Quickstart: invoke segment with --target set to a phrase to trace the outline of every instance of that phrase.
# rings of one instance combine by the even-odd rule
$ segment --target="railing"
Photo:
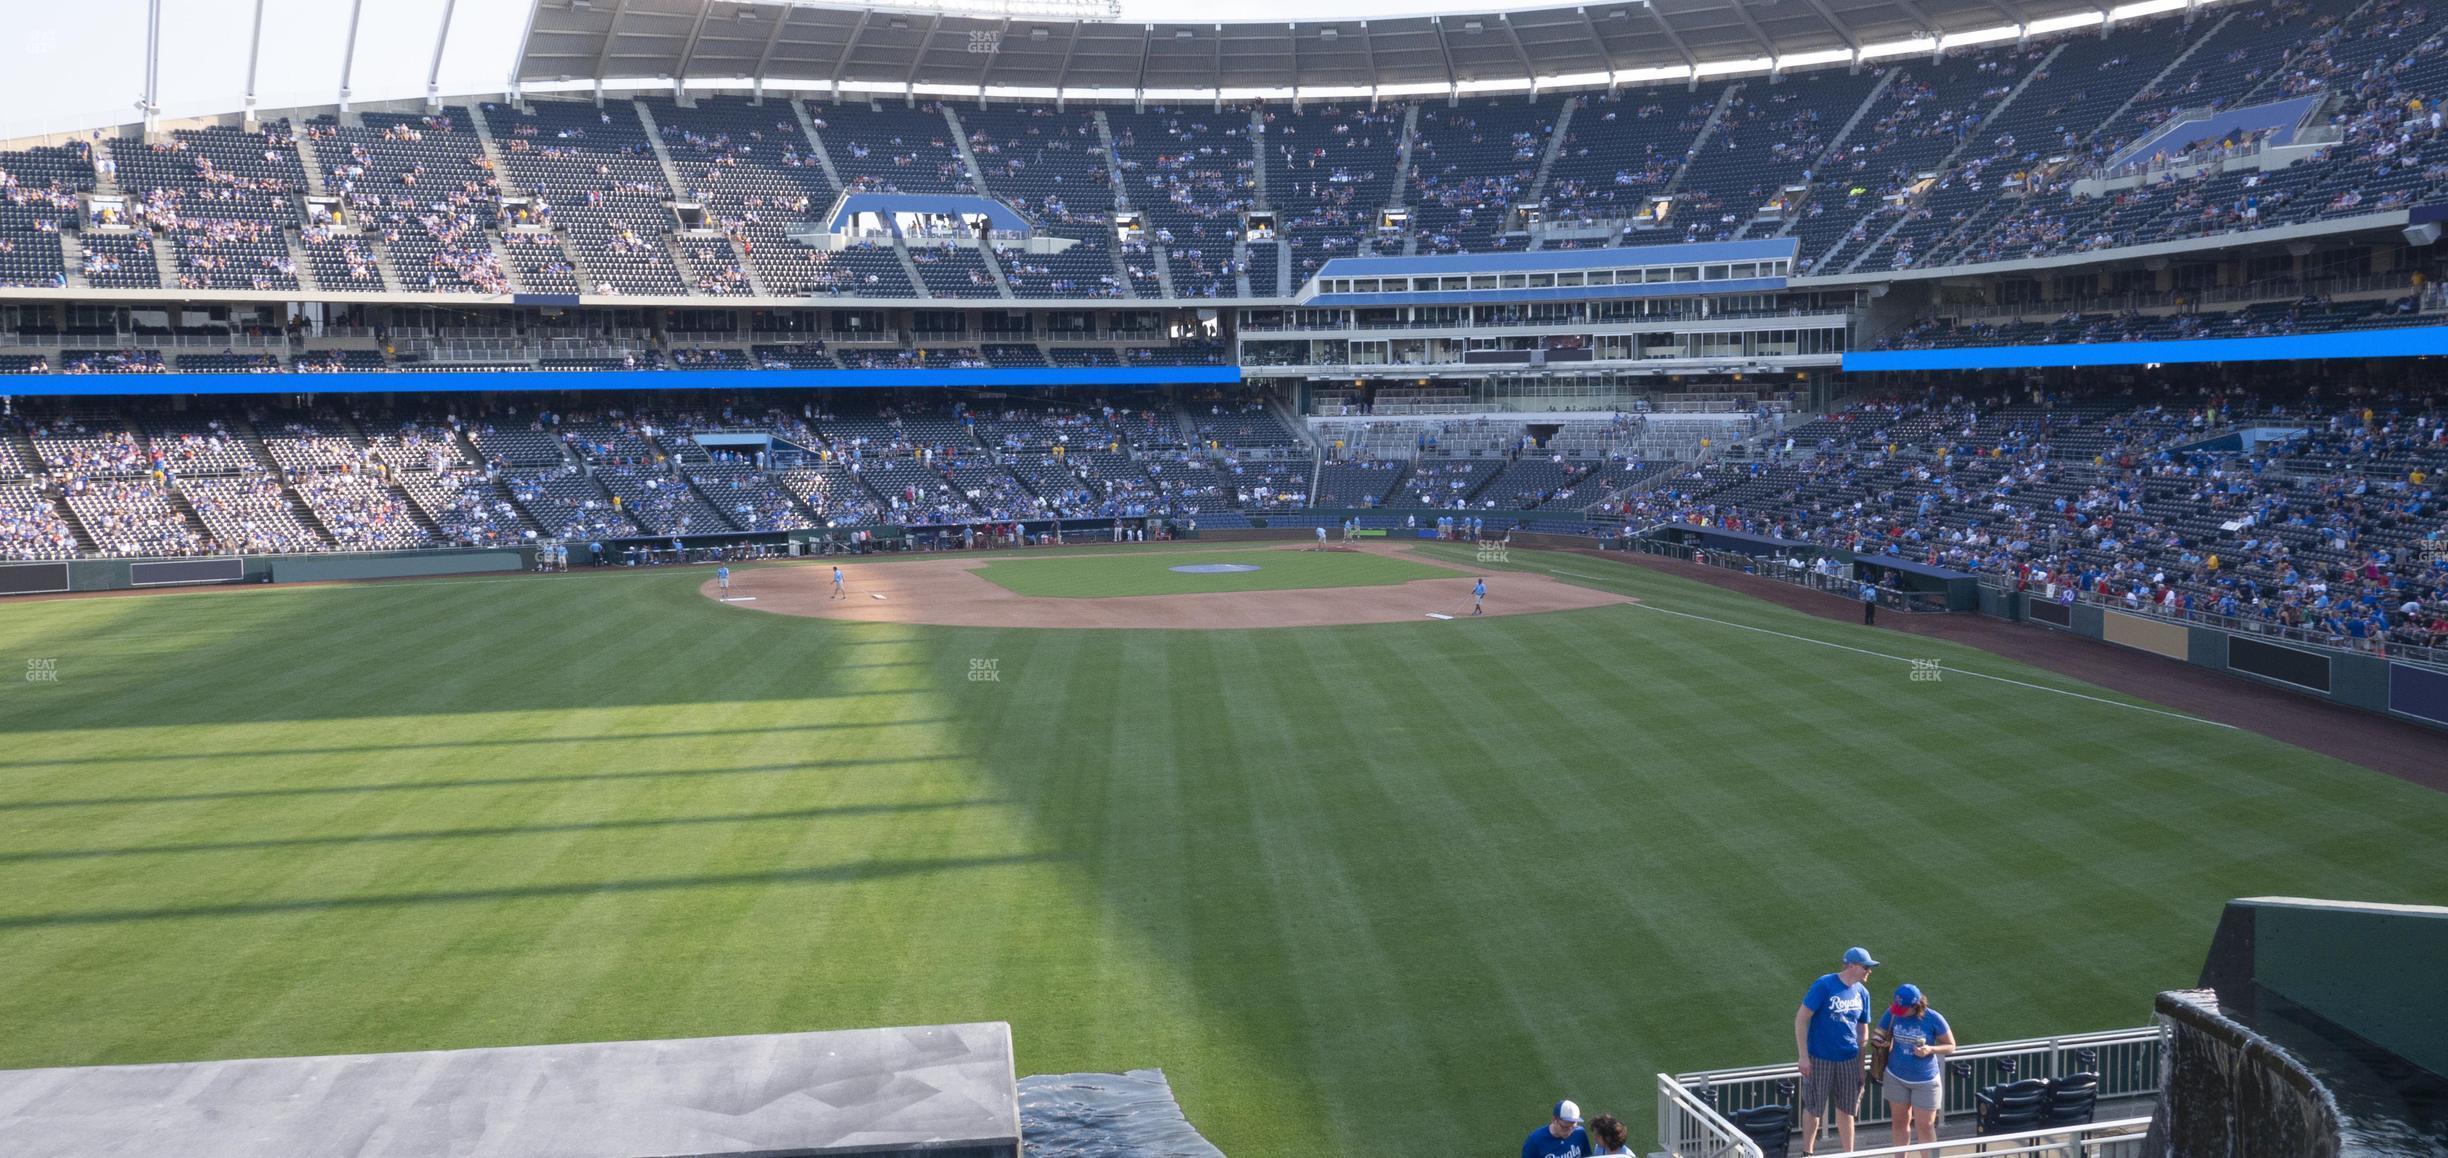
[[[1715,1109],[1691,1093],[1679,1080],[1667,1074],[1658,1074],[1658,1149],[1675,1158],[1763,1158],[1762,1149],[1725,1120]]]
[[[1862,582],[1842,574],[1831,575],[1815,570],[1799,556],[1758,556],[1732,549],[1711,549],[1643,537],[1625,537],[1622,549],[1753,575],[1854,600],[1858,598]],[[1945,591],[1915,591],[1875,584],[1881,608],[1910,613],[1942,613],[1947,611]],[[1680,524],[1661,524],[1647,529],[1656,530]],[[1864,561],[1875,563],[1875,557],[1864,556]]]
[[[2098,1074],[2097,1096],[2102,1102],[2155,1096],[2161,1084],[2161,1031],[2153,1025],[2130,1029],[1962,1047],[1948,1058],[1940,1120],[1975,1112],[1978,1089],[1998,1082],[2010,1071],[2018,1078],[2049,1078],[2083,1071]],[[1660,1076],[1660,1149],[1679,1158],[1734,1154],[1741,1150],[1708,1148],[1740,1135],[1723,1115],[1765,1105],[1791,1104],[1791,1085],[1801,1082],[1796,1065],[1788,1064]],[[2078,1141],[2062,1130],[1985,1137],[1991,1155],[2030,1153],[2066,1154],[2068,1144]],[[1882,1125],[1890,1120],[1888,1105],[1875,1080],[1865,1083],[1859,1125]],[[2049,1135],[2053,1141],[2030,1149],[1997,1149],[1994,1144]],[[1905,1148],[1870,1152],[1885,1155],[1935,1155],[1936,1148]],[[2086,1128],[2102,1132],[2131,1128],[2146,1118]],[[2079,1153],[2121,1156],[2140,1152],[2085,1148]],[[1679,1141],[1680,1134],[1702,1133],[1700,1142]],[[1688,1097],[1671,1099],[1666,1088],[1671,1085]],[[1724,1132],[1706,1137],[1711,1122]],[[1706,1111],[1705,1116],[1685,1106],[1686,1102]],[[1969,1079],[1958,1075],[1967,1066]]]
[[[2211,627],[2240,635],[2281,640],[2309,647],[2448,669],[2448,647],[2429,646],[2387,637],[2357,638],[2328,631],[2195,609],[2178,612],[2143,601],[2130,605],[2121,597],[2076,590],[2076,602],[2126,614]],[[2022,592],[2030,600],[2062,603],[2060,585],[2051,583]],[[2014,589],[2007,584],[1984,576],[1982,585],[2003,594]]]
[[[1909,1145],[1852,1151],[1847,1158],[1941,1158],[1947,1154],[1962,1155],[1974,1145],[1982,1158],[2146,1158],[2148,1117],[2138,1117],[2071,1127],[2059,1127]]]
[[[2055,301],[1994,304],[1939,304],[1932,307],[1933,316],[1963,320],[2012,319],[2049,319],[2069,313],[2097,314],[2156,309],[2176,309],[2196,312],[2200,306],[2295,301],[2308,297],[2374,293],[2415,293],[2419,288],[2410,272],[2306,280],[2280,279],[2241,286],[2185,289],[2139,294],[2107,295]]]

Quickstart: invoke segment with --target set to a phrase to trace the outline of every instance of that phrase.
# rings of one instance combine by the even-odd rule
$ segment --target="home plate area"
[[[843,564],[850,598],[831,598],[831,562],[757,567],[733,575],[733,592],[756,597],[743,611],[852,621],[986,627],[1105,628],[1212,630],[1318,626],[1470,618],[1472,585],[1481,576],[1465,574],[1372,585],[1081,597],[1026,596],[977,574],[985,566],[1023,566],[1084,556],[1058,552],[1031,556],[976,554]],[[1563,583],[1544,576],[1509,571],[1488,574],[1487,617],[1580,609],[1636,601],[1629,597]],[[1165,572],[1229,575],[1265,570],[1261,565],[1241,563],[1191,564],[1164,567]],[[1363,550],[1451,570],[1451,564],[1412,554],[1406,546],[1372,545]],[[712,599],[722,594],[711,582],[701,590]]]

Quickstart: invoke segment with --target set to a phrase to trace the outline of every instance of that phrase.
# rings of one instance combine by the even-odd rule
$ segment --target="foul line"
[[[2231,725],[2186,714],[2133,704],[1974,671],[1950,667],[1940,663],[1937,670],[1991,680],[2009,685],[2061,695],[2097,703],[2230,730],[2242,730]],[[1924,662],[1915,659],[1705,616],[1670,610],[1644,602],[1624,605],[1670,615],[1755,632],[1875,657],[1910,663]]]

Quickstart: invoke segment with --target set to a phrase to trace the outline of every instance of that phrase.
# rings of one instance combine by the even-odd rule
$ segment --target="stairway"
[[[1528,205],[1542,205],[1553,168],[1567,141],[1570,123],[1580,104],[1579,96],[1567,96],[1562,101],[1528,194],[1521,204]]]
[[[295,270],[295,276],[301,290],[305,292],[321,292],[320,281],[308,258],[302,238],[295,234],[284,231],[283,235],[291,263]]]
[[[990,242],[977,242],[976,247],[983,262],[992,276],[1002,297],[1008,299],[1017,297],[999,258]]]
[[[27,483],[49,500],[58,516],[69,528],[76,542],[78,555],[89,557],[102,554],[100,543],[60,491],[46,479],[28,479]],[[12,440],[18,442],[22,452],[31,449],[23,445],[23,438]],[[38,463],[39,459],[25,459],[29,464]]]
[[[1665,196],[1671,197],[1678,191],[1686,176],[1691,163],[1704,149],[1733,101],[1748,86],[1734,83],[1725,89],[1687,151],[1685,158],[1661,192]]]
[[[794,99],[787,102],[806,136],[817,161],[828,182],[838,191],[844,190],[843,183],[817,128],[800,101]]]
[[[187,497],[174,486],[164,486],[167,504],[184,524],[184,529],[199,541],[218,545],[223,552],[236,553],[240,550],[237,545],[224,543],[214,534]]]
[[[1106,112],[1101,108],[1093,111],[1092,118],[1105,159],[1107,174],[1116,211],[1131,209],[1125,172],[1121,166],[1116,144]],[[1108,239],[1108,247],[1117,280],[1124,293],[1133,298],[1141,297],[1136,282],[1130,275],[1128,261],[1117,233]],[[1153,226],[1142,219],[1142,242],[1156,268],[1161,294],[1172,297],[1169,269],[1160,246],[1153,238]]]
[[[176,244],[167,234],[157,233],[148,246],[154,258],[160,283],[165,288],[175,288],[179,285],[180,270],[174,250]]]
[[[82,268],[86,257],[79,232],[67,229],[59,229],[57,235],[61,249],[66,285],[70,288],[90,288],[90,282]]]
[[[668,186],[675,198],[686,198],[690,196],[691,185],[683,179],[666,146],[658,125],[646,103],[640,99],[630,101],[641,123],[652,151],[666,177]]]
[[[495,178],[498,194],[505,196],[518,196],[520,192],[486,117],[482,102],[471,102],[468,107],[474,130],[478,138],[482,152]]]
[[[1261,209],[1269,208],[1268,193],[1268,165],[1263,105],[1253,105],[1249,126],[1253,163],[1252,175],[1253,205]]]
[[[280,483],[280,500],[300,526],[321,537],[325,548],[336,548],[340,540],[322,518],[297,492],[251,421],[233,418],[229,426],[256,458],[261,468]]]
[[[1187,404],[1177,403],[1173,407],[1177,425],[1185,444],[1193,449],[1202,451],[1206,449],[1206,442],[1199,430],[1196,418],[1188,408]]]
[[[1149,248],[1154,260],[1158,281],[1163,295],[1167,298],[1175,298],[1179,296],[1175,288],[1170,269],[1168,253],[1164,247],[1151,243]]]
[[[896,228],[890,235],[891,245],[918,297],[932,300],[935,296],[927,286],[909,252],[903,238]]]
[[[1112,267],[1117,286],[1127,298],[1140,298],[1136,283],[1130,273],[1128,258],[1117,235],[1109,238],[1106,248]],[[1149,246],[1149,253],[1154,254],[1154,246]]]
[[[759,297],[771,296],[766,283],[745,244],[743,237],[737,234],[729,234],[726,239],[735,256],[752,292]]]
[[[1108,176],[1117,208],[1130,209],[1126,182],[1109,121],[1104,110],[1100,108],[1093,111],[1093,120],[1100,143],[1104,151]]]
[[[1407,204],[1408,187],[1420,105],[1415,102],[1406,106],[1398,152],[1397,165],[1387,207],[1395,210]]]
[[[1253,296],[1248,266],[1249,258],[1249,242],[1245,234],[1237,235],[1234,243],[1233,256],[1235,267],[1235,277],[1238,296],[1245,299]]]
[[[370,234],[360,238],[373,257],[377,273],[391,289],[406,292],[413,292],[422,286],[410,286],[393,262],[388,246],[374,243]]]
[[[1279,237],[1273,244],[1278,247],[1278,257],[1276,265],[1277,277],[1273,293],[1277,297],[1288,298],[1292,296],[1296,284],[1293,269],[1293,254],[1288,241]]]
[[[311,195],[320,196],[325,195],[325,171],[321,163],[312,139],[308,134],[301,132],[293,136],[294,144],[304,171],[307,191]]]
[[[2037,77],[2046,74],[2065,47],[2061,42],[2047,54],[2038,65],[2026,71],[2018,82],[1994,105],[1982,112],[1979,125],[1991,125],[2020,96]],[[1911,220],[1913,213],[1919,206],[1916,202],[1858,251],[1845,266],[1842,272],[1850,273]],[[1971,146],[1974,136],[1966,136],[1934,167],[1934,171],[1942,175],[1947,174],[1964,151]],[[1812,272],[1825,272],[1815,268]]]
[[[573,277],[580,289],[581,293],[591,293],[598,284],[585,262],[574,248],[570,246],[568,237],[556,230],[553,235],[566,260],[571,264]]]
[[[1543,205],[1554,166],[1565,146],[1572,117],[1580,107],[1580,97],[1568,96],[1562,100],[1555,126],[1551,131],[1538,168],[1533,179],[1529,195],[1516,204],[1527,206]],[[1543,248],[1544,235],[1531,237],[1526,248],[1533,251]]]
[[[673,234],[665,233],[663,239],[668,256],[678,270],[683,280],[694,292],[700,280],[708,271],[699,270],[681,238]]]
[[[951,137],[963,162],[974,191],[981,197],[992,197],[973,148],[972,143],[951,102],[946,101],[939,106],[948,126]]]
[[[1882,73],[1878,81],[1848,119],[1831,138],[1827,147],[1814,159],[1809,171],[1811,181],[1816,182],[1840,153],[1849,136],[1901,72],[1901,68],[1891,68]],[[1803,204],[1791,207],[1775,236],[1787,236],[1803,218],[1803,212],[1815,197],[1815,188],[1805,190]]]
[[[12,424],[0,424],[0,442],[16,452],[17,459],[31,469],[40,470],[44,468],[44,460],[31,442],[29,436]]]
[[[89,146],[94,177],[94,192],[99,195],[112,196],[120,195],[122,190],[116,179],[115,161],[109,150],[107,141],[92,141]]]

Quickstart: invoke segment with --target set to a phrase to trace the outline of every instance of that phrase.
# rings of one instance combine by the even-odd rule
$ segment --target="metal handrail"
[[[1692,1094],[1670,1075],[1658,1074],[1658,1141],[1660,1150],[1677,1158],[1764,1158],[1761,1148],[1704,1101]]]
[[[2155,1094],[2162,1078],[2159,1062],[2161,1031],[2156,1025],[2053,1037],[1971,1045],[1957,1049],[1946,1062],[1972,1064],[1977,1078],[1972,1082],[1947,1081],[1941,1118],[1973,1112],[1982,1069],[1992,1078],[2000,1077],[2000,1060],[2015,1059],[2018,1076],[2047,1078],[2070,1072],[2078,1053],[2093,1050],[2100,1079],[2097,1095],[2104,1100]],[[1798,1068],[1792,1061],[1777,1064],[1660,1076],[1662,1081],[1693,1089],[1713,1091],[1715,1105],[1737,1110],[1776,1102],[1779,1082],[1799,1082]],[[1887,1103],[1869,1092],[1876,1078],[1865,1084],[1865,1105],[1856,1121],[1870,1126],[1890,1121]],[[1668,1142],[1661,1117],[1661,1146]],[[1667,1102],[1661,1089],[1661,1108]]]
[[[2009,1133],[1910,1144],[1906,1146],[1848,1151],[1846,1158],[1937,1158],[1951,1151],[1959,1153],[1969,1144],[1978,1146],[1984,1158],[2015,1158],[2019,1156],[2044,1156],[2054,1158],[2125,1158],[2127,1154],[2140,1158],[2150,1120],[2147,1116],[2074,1126],[2061,1126]]]
[[[2043,1048],[2074,1049],[2160,1040],[2161,1030],[2155,1024],[2121,1029],[2039,1038],[2014,1040],[1959,1047],[1949,1060],[1970,1060],[2037,1052]],[[1703,1071],[1689,1071],[1672,1076],[1679,1082],[1706,1081],[1715,1085],[1761,1077],[1798,1077],[1798,1069],[1792,1061],[1755,1066]]]

